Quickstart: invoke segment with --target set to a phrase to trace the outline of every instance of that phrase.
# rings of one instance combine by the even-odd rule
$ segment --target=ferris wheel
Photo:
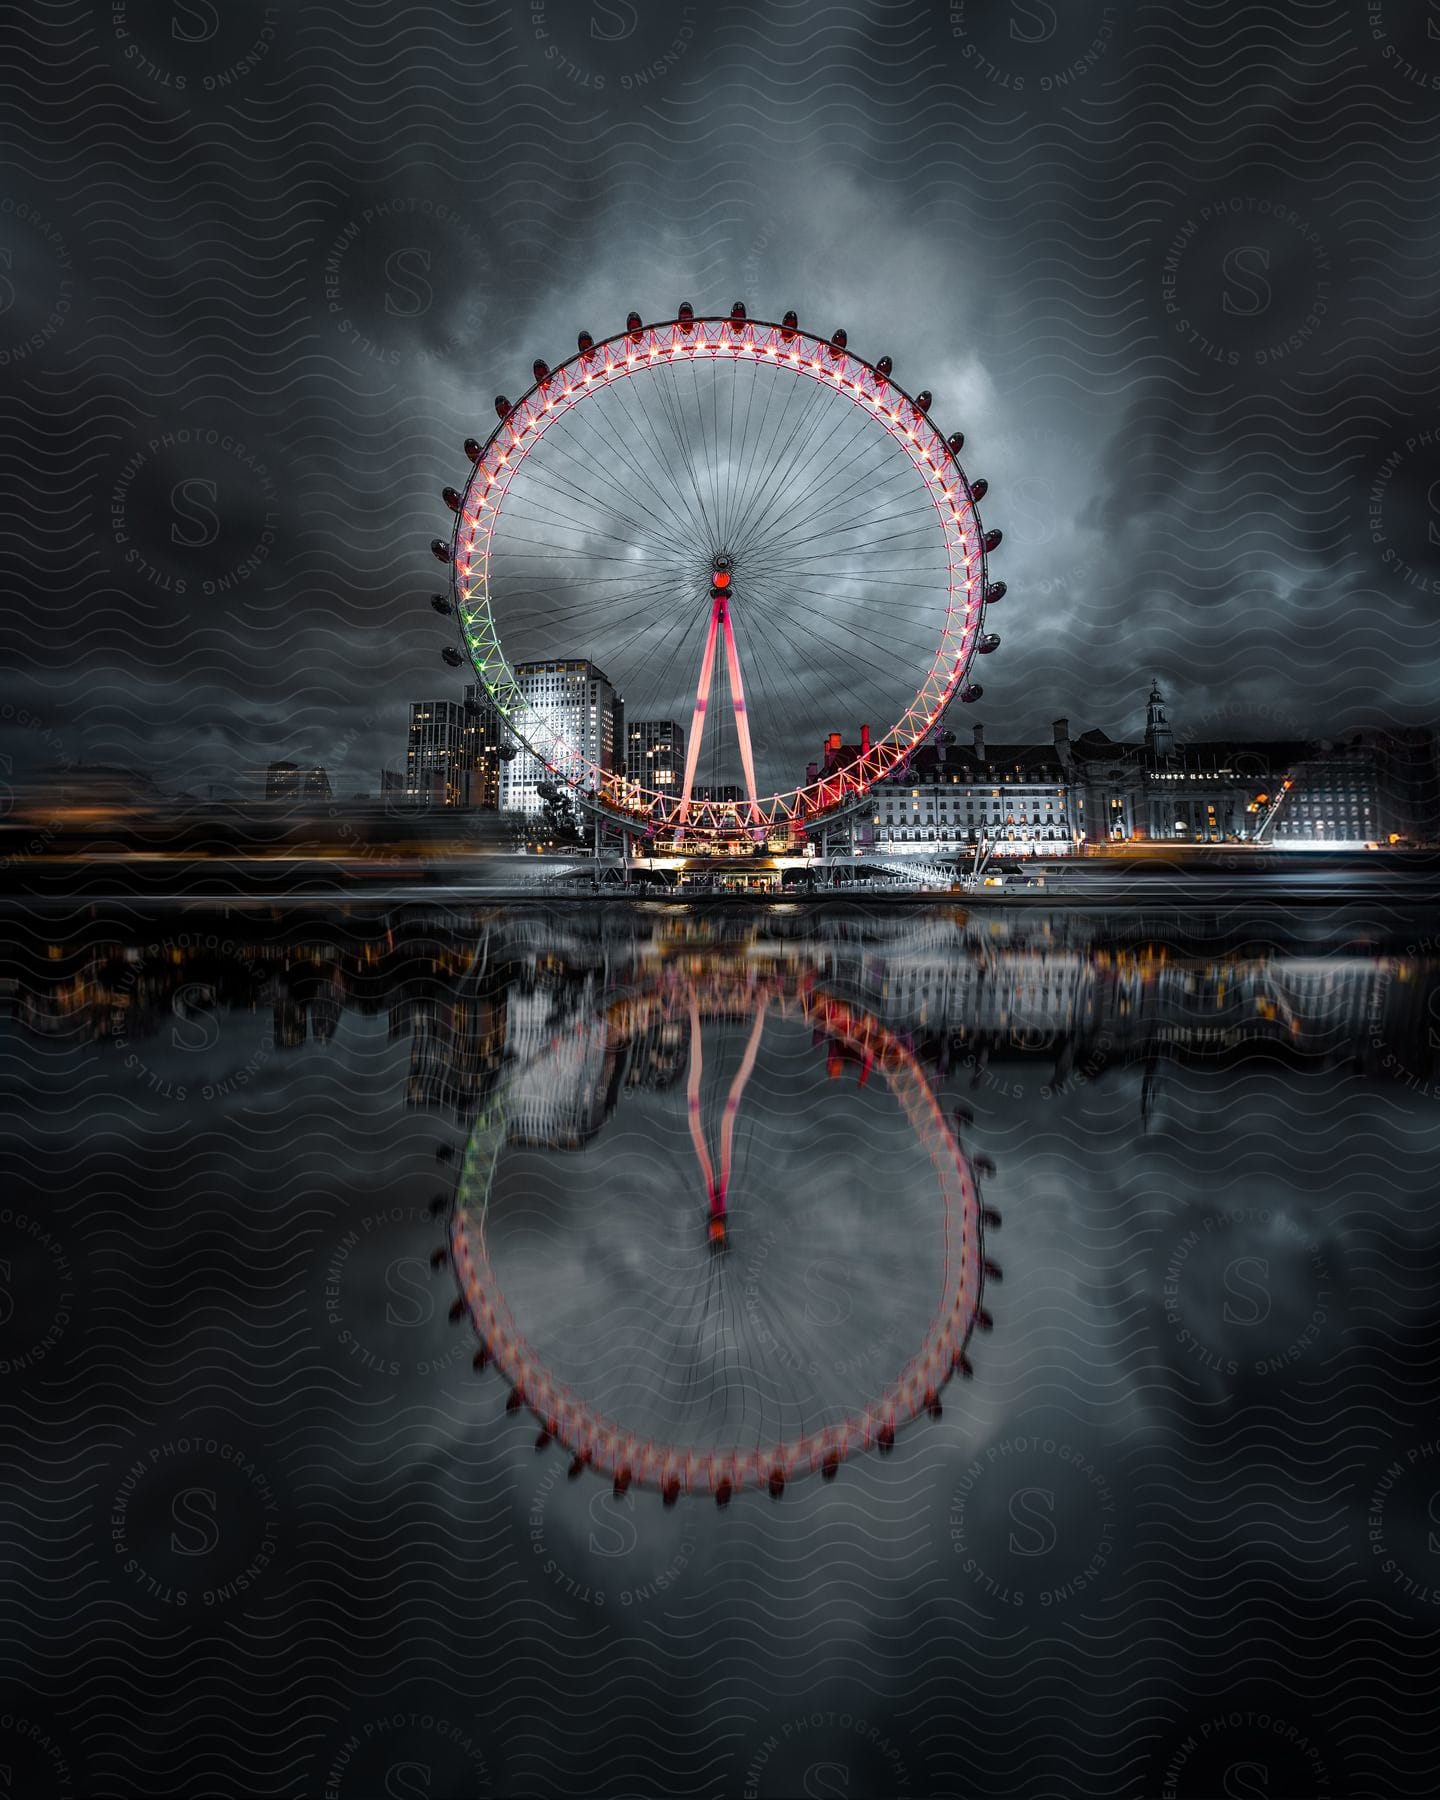
[[[931,395],[898,386],[889,356],[870,363],[849,350],[843,329],[824,339],[801,330],[792,311],[778,324],[750,320],[739,303],[728,316],[698,317],[686,303],[674,320],[647,326],[631,312],[624,332],[600,343],[581,331],[577,354],[554,368],[537,359],[533,386],[516,402],[497,396],[495,430],[464,445],[473,466],[463,488],[444,488],[455,528],[431,550],[450,570],[450,593],[434,603],[458,621],[461,645],[443,651],[452,667],[471,662],[510,740],[593,807],[637,832],[790,834],[857,801],[876,781],[903,771],[953,700],[980,697],[967,677],[972,659],[999,646],[984,617],[1006,588],[987,579],[987,560],[1003,534],[982,527],[978,506],[988,485],[961,469],[962,433],[945,436],[930,419]],[[858,739],[842,757],[821,752],[842,720]]]

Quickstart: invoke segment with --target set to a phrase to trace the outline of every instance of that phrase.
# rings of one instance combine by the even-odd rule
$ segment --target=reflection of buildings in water
[[[624,1072],[624,1087],[633,1089],[664,1090],[672,1086],[687,1071],[690,1049],[688,1032],[681,1021],[672,1017],[654,1016],[631,1033],[622,1014],[617,1021],[630,1046]]]
[[[304,1004],[285,997],[276,999],[272,1008],[272,1024],[273,1042],[277,1048],[299,1048],[305,1044],[308,1032],[307,1010]]]
[[[1379,1041],[1398,1031],[1415,981],[1410,967],[1395,959],[1348,956],[1323,959],[1261,958],[1186,964],[1168,962],[1155,969],[1114,970],[1111,980],[1124,1005],[1113,1009],[1107,1025],[1121,1054],[1132,1058],[1152,1048],[1175,1054],[1220,1056],[1252,1048],[1271,1047],[1307,1057],[1350,1062],[1363,1069],[1380,1069]],[[1413,1031],[1415,1053],[1431,1062],[1434,1050]]]
[[[1089,960],[1076,951],[1020,949],[1000,952],[956,945],[955,960],[946,965],[929,956],[918,958],[888,956],[867,964],[867,996],[888,1025],[902,1024],[928,1034],[970,1037],[1012,1033],[1020,1044],[1031,1031],[1052,1042],[1057,1032],[1086,1031],[1095,1021],[1097,971]]]
[[[319,1043],[329,1043],[335,1035],[346,998],[346,979],[336,951],[316,948],[293,957],[283,969],[277,971],[272,983],[273,1043],[279,1048],[300,1048],[309,1039]]]
[[[1111,951],[992,946],[983,951],[959,944],[948,966],[930,956],[865,958],[865,991],[886,1023],[992,1057],[1043,1054],[1072,1062],[1094,1051],[1106,1062],[1132,1061],[1156,1052],[1213,1056],[1268,1044],[1309,1056],[1340,1058],[1384,1072],[1381,1044],[1408,1064],[1434,1065],[1436,1047],[1426,1030],[1431,983],[1421,971],[1399,959],[1368,956],[1180,959],[1163,950]]]
[[[508,998],[507,1056],[514,1069],[507,1092],[508,1139],[511,1144],[575,1150],[592,1139],[613,1107],[620,1063],[619,1048],[612,1044],[605,1016],[594,1014],[594,983],[585,984],[582,1004],[567,1009],[552,990],[513,987]]]
[[[612,996],[589,984],[577,1009],[566,1016],[553,1010],[553,999],[542,990],[511,989],[511,1030],[506,1059],[515,1068],[506,1091],[509,1143],[575,1150],[591,1140],[614,1109],[620,1090],[667,1091],[688,1073],[694,1046],[687,1001],[657,1007],[653,993],[634,998]],[[775,970],[750,964],[753,974],[773,977]],[[749,1018],[754,1007],[747,997],[744,1015]]]
[[[17,1019],[32,1035],[52,1039],[71,1038],[82,1042],[150,1038],[159,1030],[163,1016],[169,1011],[177,983],[146,981],[134,976],[127,981],[125,972],[91,965],[72,980],[48,988],[28,989],[17,994],[13,1008]]]
[[[343,1010],[343,996],[339,990],[331,990],[316,997],[311,1003],[310,1020],[312,1035],[318,1042],[332,1042],[338,1029]]]
[[[328,945],[310,948],[298,955],[283,944],[244,943],[191,929],[142,945],[109,945],[84,955],[77,966],[49,980],[21,979],[11,984],[12,1013],[27,1030],[42,1037],[73,1037],[81,1041],[152,1039],[174,1018],[191,1019],[202,1013],[225,1015],[256,1012],[269,1004],[276,1047],[299,1047],[310,1039],[332,1040],[347,1006],[364,1011],[364,1003],[351,992],[342,952]],[[63,966],[67,958],[63,946],[53,946],[49,955]]]
[[[711,959],[741,955],[756,974],[805,971],[834,992],[853,995],[943,1071],[956,1060],[1053,1059],[1058,1071],[1164,1059],[1230,1056],[1267,1045],[1294,1056],[1336,1060],[1395,1079],[1427,1080],[1438,1068],[1434,965],[1371,953],[1242,956],[1157,943],[1159,927],[1076,913],[1008,915],[929,907],[908,915],[713,917],[699,911],[594,913],[550,923],[533,915],[490,922],[485,939],[428,926],[422,935],[291,947],[226,941],[221,956],[204,939],[105,945],[69,960],[60,946],[10,985],[11,1016],[37,1039],[83,1041],[152,1038],[193,1007],[223,1016],[269,1008],[276,1046],[293,1049],[335,1037],[343,1012],[389,1011],[391,1037],[411,1039],[407,1103],[465,1112],[485,1098],[504,1064],[528,1067],[517,1124],[534,1142],[583,1144],[598,1127],[617,1087],[665,1089],[684,1076],[689,1048],[683,1020],[626,1014],[623,989],[665,964],[699,972]]]
[[[50,979],[18,979],[9,984],[10,1015],[27,1031],[38,1037],[83,1042],[138,1041],[154,1037],[173,1018],[190,1018],[203,1011],[226,1013],[255,1010],[269,991],[270,972],[264,968],[264,952],[224,955],[180,942],[109,947],[86,954],[78,966]],[[49,954],[64,965],[64,947],[54,946]]]
[[[504,1001],[473,993],[463,997],[403,997],[390,1004],[388,1036],[393,1041],[409,1037],[410,1056],[406,1087],[407,1106],[430,1107],[460,1113],[472,1110],[489,1090],[503,1061],[506,1025]]]

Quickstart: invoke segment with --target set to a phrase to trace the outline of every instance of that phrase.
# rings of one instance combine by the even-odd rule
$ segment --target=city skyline
[[[1178,735],[1159,682],[1151,680],[1143,735],[1117,740],[1091,726],[1072,739],[1069,718],[1055,719],[1049,743],[998,742],[976,718],[967,738],[939,725],[901,772],[875,784],[845,827],[854,850],[891,866],[964,865],[977,880],[988,856],[1057,858],[1124,844],[1264,844],[1270,850],[1372,848],[1440,843],[1440,769],[1435,732],[1357,732],[1342,740],[1200,740],[1181,721]],[[294,821],[337,821],[361,805],[343,839],[357,849],[373,832],[365,822],[377,804],[385,815],[422,811],[460,824],[467,813],[488,812],[497,823],[480,834],[494,852],[521,841],[545,813],[542,770],[505,745],[509,736],[495,707],[470,683],[464,701],[412,701],[405,768],[379,771],[379,791],[333,795],[326,768],[272,762],[263,776],[264,801]],[[677,790],[686,737],[674,720],[624,720],[623,704],[592,665],[562,660],[526,668],[527,678],[572,686],[582,672],[612,695],[604,714],[627,778]],[[96,769],[59,772],[22,789],[28,802],[102,798],[156,817],[198,796],[165,794],[136,771]],[[837,797],[844,791],[841,775],[869,744],[869,728],[862,725],[856,745],[831,731],[805,779],[834,776]],[[743,788],[699,783],[696,798],[735,804],[739,819]],[[562,699],[556,721],[581,714]],[[242,815],[258,789],[239,796]]]

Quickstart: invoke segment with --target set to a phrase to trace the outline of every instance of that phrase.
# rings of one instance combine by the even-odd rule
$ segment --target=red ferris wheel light
[[[712,575],[712,586],[723,591],[730,585],[731,577],[729,572],[724,570],[716,570]]]

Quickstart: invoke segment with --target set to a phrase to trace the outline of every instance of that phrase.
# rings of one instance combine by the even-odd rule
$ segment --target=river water
[[[12,922],[8,933],[0,1335],[7,1442],[4,1756],[14,1793],[1336,1795],[1419,1791],[1440,1749],[1431,1697],[1440,1656],[1440,1425],[1436,1422],[1440,977],[1433,920],[1335,911],[1265,915],[660,906]]]

